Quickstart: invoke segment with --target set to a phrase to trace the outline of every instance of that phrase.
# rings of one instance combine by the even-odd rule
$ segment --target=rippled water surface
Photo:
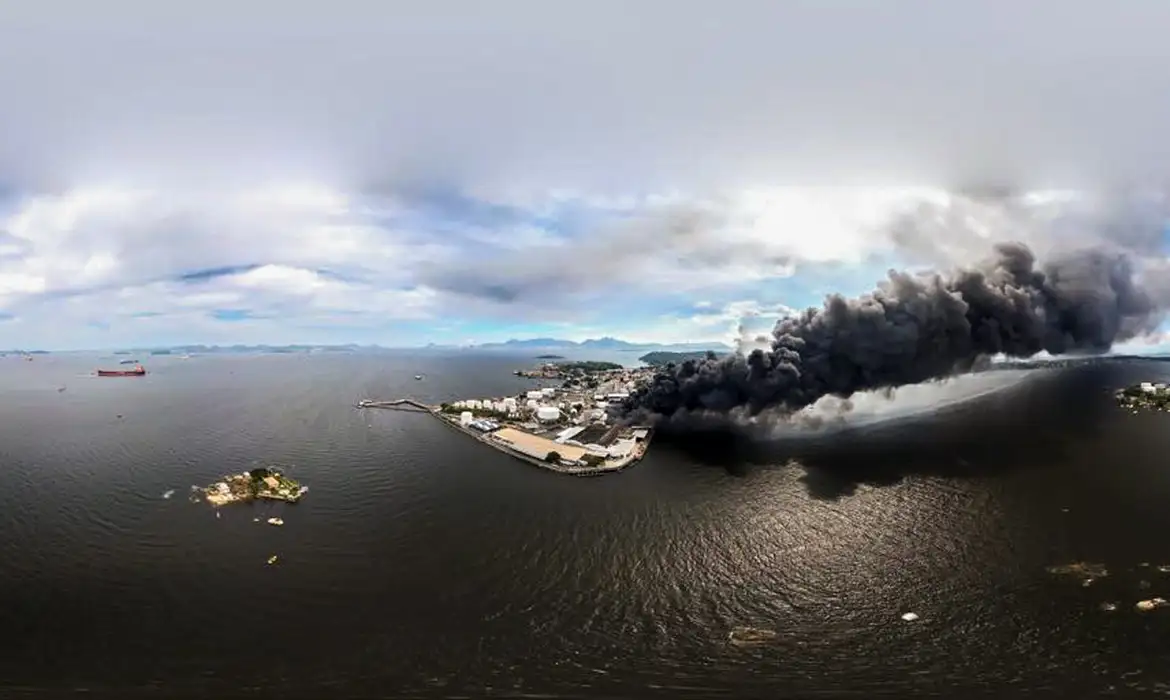
[[[1030,377],[1013,389],[894,422],[761,449],[710,439],[658,442],[642,464],[620,475],[583,479],[550,474],[485,448],[420,414],[353,410],[357,398],[411,395],[430,401],[517,391],[530,385],[509,375],[524,359],[390,355],[151,358],[147,378],[100,379],[84,375],[102,360],[67,355],[0,359],[0,695],[46,694],[79,687],[123,697],[269,692],[284,697],[394,696],[695,697],[875,696],[975,690],[1002,696],[1044,689],[1065,697],[1128,689],[1162,691],[1170,645],[1170,610],[1135,613],[1136,600],[1170,593],[1170,577],[1155,567],[1170,562],[1170,415],[1133,416],[1112,407],[1109,389],[1165,373],[1159,365],[1105,368]],[[190,485],[273,462],[312,488],[303,503],[212,508],[186,500]],[[1103,561],[1112,574],[1087,586],[1046,573],[1045,566],[1079,560]],[[727,634],[737,626],[773,630],[776,636],[760,645],[730,645]],[[280,529],[263,523],[273,514],[286,520]],[[1098,610],[1104,601],[1118,601],[1117,612]]]

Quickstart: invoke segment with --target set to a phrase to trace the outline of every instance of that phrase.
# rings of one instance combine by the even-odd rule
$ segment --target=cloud
[[[1030,2],[878,3],[845,7],[807,3],[742,2],[734,12],[702,3],[602,1],[564,9],[533,0],[494,3],[491,10],[386,4],[292,10],[271,0],[241,8],[221,0],[201,4],[199,13],[168,12],[125,0],[103,4],[101,12],[41,2],[7,10],[0,40],[0,88],[11,108],[0,117],[0,133],[10,134],[0,148],[0,170],[40,184],[69,185],[136,179],[170,183],[242,182],[312,174],[343,190],[387,183],[452,182],[489,191],[552,188],[625,195],[632,192],[848,181],[875,184],[930,182],[956,187],[972,181],[1011,179],[1024,187],[1158,175],[1168,154],[1160,135],[1170,110],[1158,97],[1169,86],[1163,68],[1170,56],[1159,30],[1170,20],[1170,9],[1155,3]]]
[[[1027,193],[991,197],[923,188],[795,188],[631,197],[619,202],[560,193],[516,203],[472,200],[469,195],[401,192],[341,194],[297,185],[226,191],[85,190],[23,197],[0,226],[13,253],[0,258],[0,308],[20,322],[5,331],[52,339],[69,328],[116,319],[135,321],[134,332],[208,331],[205,321],[229,321],[215,310],[249,310],[247,318],[229,319],[235,333],[243,327],[273,333],[372,332],[391,323],[493,318],[503,323],[568,322],[577,327],[622,328],[641,338],[651,331],[676,340],[716,338],[748,347],[782,314],[813,304],[828,292],[868,289],[889,266],[910,262],[944,266],[983,256],[995,242],[1012,237],[1054,254],[1070,244],[1107,242],[1139,255],[1149,277],[1170,282],[1163,246],[1164,206],[1155,196]],[[113,322],[110,338],[126,329]]]
[[[706,4],[594,2],[571,7],[513,0],[453,13],[421,4],[291,8],[268,1],[242,7],[212,0],[190,14],[125,0],[65,10],[48,0],[5,10],[0,35],[0,135],[0,312],[11,315],[0,340],[73,345],[124,337],[408,337],[409,323],[453,328],[464,319],[573,324],[574,328],[653,328],[662,333],[717,333],[748,341],[770,313],[740,314],[730,306],[746,299],[801,308],[839,287],[867,289],[884,266],[948,266],[983,256],[997,239],[1021,239],[1046,256],[1076,242],[1107,242],[1144,258],[1144,275],[1170,282],[1161,223],[1167,212],[1161,189],[1170,150],[1161,135],[1170,111],[1162,99],[1170,51],[1159,33],[1170,11],[1156,3],[1033,2],[881,3],[846,8],[808,3],[746,2],[731,11]],[[679,312],[698,298],[727,315],[698,323]],[[248,310],[254,317],[224,323],[214,310]]]

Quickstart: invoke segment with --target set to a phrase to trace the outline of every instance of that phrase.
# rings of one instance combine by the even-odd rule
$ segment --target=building
[[[545,422],[551,422],[559,420],[561,416],[561,412],[560,409],[554,406],[541,406],[536,409],[536,417],[538,421]]]
[[[1152,383],[1148,382],[1141,382],[1140,385],[1141,390],[1148,393],[1153,393],[1156,389]]]
[[[485,433],[497,430],[500,426],[494,421],[483,419],[473,420],[468,426],[472,428]]]
[[[558,434],[554,441],[563,444],[575,437],[576,435],[585,430],[585,426],[579,426],[575,427],[570,427],[563,430]]]
[[[542,392],[538,390],[533,390],[526,393],[526,398],[530,400],[538,400],[542,398]]]
[[[465,411],[460,414],[460,424],[465,427],[470,425],[474,419],[473,414],[469,411]]]

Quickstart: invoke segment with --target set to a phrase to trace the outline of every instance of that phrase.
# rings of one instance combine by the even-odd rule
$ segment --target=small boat
[[[105,370],[101,369],[97,370],[97,376],[104,377],[118,377],[139,376],[143,376],[146,374],[146,370],[140,365],[136,365],[133,369],[127,370]]]
[[[415,379],[417,380],[421,380],[423,379],[423,375],[419,374],[420,375],[415,375]]]

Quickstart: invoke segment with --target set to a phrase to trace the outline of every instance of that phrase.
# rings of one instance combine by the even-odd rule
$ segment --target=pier
[[[356,408],[377,408],[382,409],[432,413],[436,412],[434,408],[409,398],[386,401],[363,400],[356,404]]]

